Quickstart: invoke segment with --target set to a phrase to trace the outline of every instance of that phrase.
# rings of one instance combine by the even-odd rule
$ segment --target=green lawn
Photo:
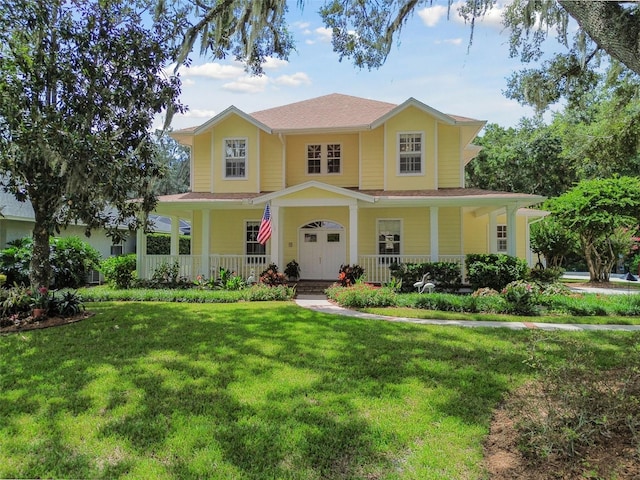
[[[50,329],[0,336],[0,478],[28,477],[67,478],[375,479],[483,479],[482,442],[488,431],[492,411],[504,394],[534,374],[526,362],[528,346],[541,332],[432,327],[363,320],[317,313],[286,302],[233,304],[99,303],[87,305],[97,315],[79,323]],[[629,335],[624,333],[545,333],[552,345],[547,349],[550,361],[558,361],[582,344],[602,365],[623,362]]]

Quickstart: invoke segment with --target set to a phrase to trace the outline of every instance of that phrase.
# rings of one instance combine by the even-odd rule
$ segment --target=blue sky
[[[339,93],[395,103],[401,103],[411,97],[443,112],[475,118],[506,126],[514,126],[522,116],[532,116],[532,110],[504,97],[501,92],[506,88],[506,78],[513,72],[523,68],[518,58],[510,59],[508,35],[500,23],[503,2],[487,17],[477,23],[472,44],[469,49],[470,28],[457,16],[453,8],[448,20],[445,2],[419,8],[409,20],[383,66],[376,70],[359,70],[347,59],[340,61],[331,44],[331,32],[325,28],[317,12],[322,3],[317,0],[307,0],[302,11],[293,4],[288,15],[290,28],[294,36],[296,48],[287,61],[271,59],[265,64],[265,75],[258,77],[248,75],[240,64],[232,60],[216,61],[192,55],[192,66],[180,70],[183,83],[181,101],[189,107],[187,115],[176,115],[172,123],[174,129],[198,125],[232,105],[248,113],[332,93]],[[548,42],[550,47],[556,48],[556,43]]]

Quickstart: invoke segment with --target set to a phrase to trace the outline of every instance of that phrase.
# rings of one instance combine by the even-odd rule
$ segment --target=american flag
[[[268,240],[271,236],[272,232],[271,219],[270,208],[268,202],[265,207],[261,222],[258,233],[257,240],[260,244],[264,245]]]

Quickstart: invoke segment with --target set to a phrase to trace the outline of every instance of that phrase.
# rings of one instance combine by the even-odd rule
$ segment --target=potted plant
[[[287,264],[285,268],[284,273],[289,279],[289,280],[294,281],[298,279],[300,275],[300,267],[298,263],[297,263],[295,259],[293,259]]]
[[[47,311],[49,307],[50,296],[47,287],[42,286],[37,289],[32,298],[32,314],[34,318],[42,317],[47,315]]]

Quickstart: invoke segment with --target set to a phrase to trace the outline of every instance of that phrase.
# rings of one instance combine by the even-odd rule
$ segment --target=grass
[[[483,479],[482,444],[488,430],[493,409],[506,393],[536,374],[526,362],[533,331],[444,328],[377,322],[317,313],[284,301],[234,304],[112,303],[89,304],[96,316],[76,324],[51,329],[0,336],[0,478],[162,478],[289,479]],[[630,335],[612,332],[554,333],[548,359],[555,363],[574,351],[576,343],[586,345],[599,366],[624,363]]]

